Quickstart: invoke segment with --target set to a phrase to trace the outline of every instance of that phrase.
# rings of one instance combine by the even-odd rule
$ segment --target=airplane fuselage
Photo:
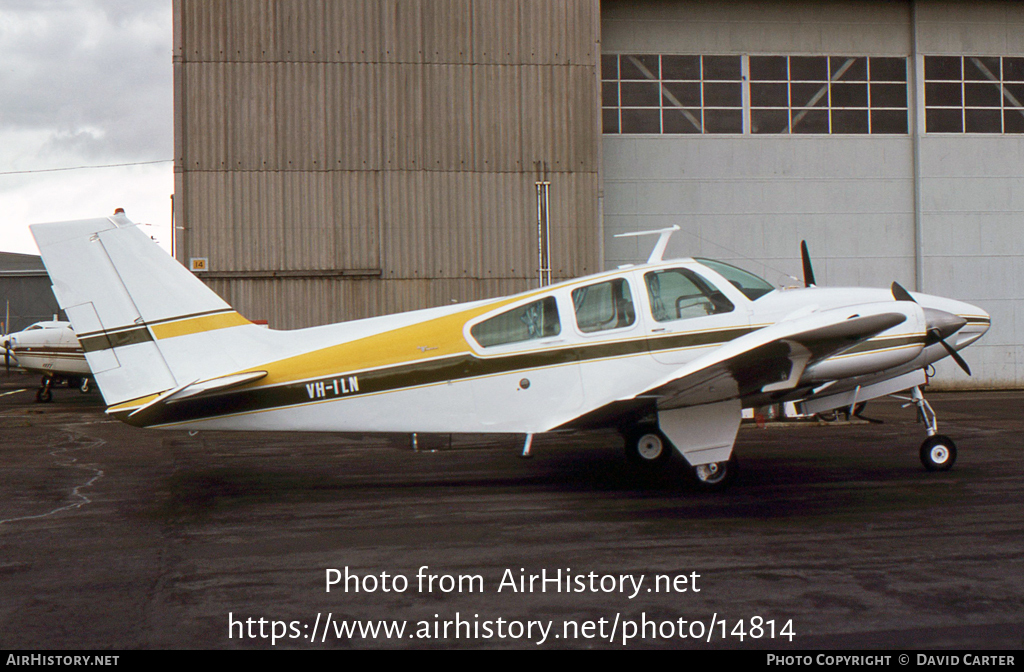
[[[14,364],[23,369],[36,373],[83,377],[88,376],[90,372],[84,353],[69,322],[49,321],[36,323],[22,331],[5,337]]]
[[[219,393],[178,401],[128,417],[151,398],[130,401],[111,408],[111,412],[136,425],[211,429],[436,432],[543,432],[565,426],[600,425],[601,416],[573,425],[573,420],[621,400],[631,400],[658,379],[668,378],[685,365],[734,340],[778,323],[828,311],[849,309],[851,315],[883,310],[905,312],[906,321],[808,368],[784,390],[744,395],[744,407],[808,397],[811,389],[829,383],[828,395],[918,369],[946,356],[939,345],[927,345],[922,307],[933,307],[962,316],[968,323],[956,336],[955,347],[965,347],[988,329],[988,315],[967,303],[917,294],[920,305],[895,303],[888,290],[820,288],[773,290],[752,298],[709,265],[690,259],[620,269],[534,290],[515,296],[288,332],[263,331],[262,348],[248,352],[249,361],[234,360],[223,374],[259,370],[268,372],[260,380]],[[209,332],[184,330],[161,342],[161,349],[191,351],[190,339]],[[656,410],[656,405],[634,400],[622,406],[625,420]],[[207,378],[214,363],[199,355],[192,362],[195,378]],[[224,329],[224,338],[239,326]]]

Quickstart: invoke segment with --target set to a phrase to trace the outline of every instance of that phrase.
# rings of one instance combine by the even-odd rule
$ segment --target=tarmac
[[[1020,649],[1024,646],[1024,476],[1021,435],[1024,392],[925,393],[938,415],[940,432],[956,440],[960,457],[951,472],[927,472],[917,457],[925,432],[914,411],[893,400],[870,402],[864,414],[884,422],[743,424],[735,447],[742,471],[727,491],[710,493],[696,488],[679,459],[654,473],[628,465],[614,433],[547,435],[534,440],[532,459],[520,458],[521,436],[419,436],[415,452],[408,435],[279,434],[140,430],[107,418],[99,394],[56,388],[51,404],[34,403],[35,377],[11,373],[0,379],[0,648],[37,650],[438,648],[763,649],[793,650]]]

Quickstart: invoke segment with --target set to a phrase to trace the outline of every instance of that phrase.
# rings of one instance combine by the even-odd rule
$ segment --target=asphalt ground
[[[520,439],[509,436],[421,436],[415,453],[407,436],[143,431],[106,418],[99,394],[57,389],[52,404],[34,403],[34,377],[9,373],[0,383],[0,649],[658,648],[713,649],[1020,649],[1024,644],[1024,479],[1021,436],[1024,392],[930,393],[941,431],[957,440],[960,458],[951,472],[928,473],[917,458],[924,428],[897,401],[873,401],[864,413],[885,423],[743,425],[736,448],[742,471],[728,491],[707,494],[690,483],[678,461],[653,474],[627,465],[619,437],[606,433],[537,437],[531,459],[519,458]],[[400,637],[358,627],[404,627]]]

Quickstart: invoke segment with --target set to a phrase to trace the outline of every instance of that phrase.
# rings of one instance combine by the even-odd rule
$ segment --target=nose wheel
[[[956,460],[957,452],[955,443],[947,436],[936,434],[927,438],[923,443],[920,449],[920,458],[925,468],[931,471],[946,471],[951,469]]]
[[[912,404],[916,406],[919,418],[925,423],[928,436],[921,446],[919,455],[922,463],[928,471],[946,471],[952,468],[957,458],[957,448],[953,440],[949,437],[938,433],[937,424],[937,417],[929,403],[925,400],[919,386],[911,389],[911,398],[895,396],[899,399],[909,401],[904,408]]]

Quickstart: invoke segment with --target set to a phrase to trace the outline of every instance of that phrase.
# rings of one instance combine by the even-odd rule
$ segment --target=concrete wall
[[[651,240],[613,238],[615,233],[680,225],[668,254],[711,256],[744,266],[779,284],[796,284],[788,275],[800,277],[799,242],[808,240],[819,284],[887,286],[894,280],[926,292],[973,302],[991,313],[994,327],[965,354],[975,372],[969,379],[952,364],[940,364],[937,385],[949,387],[1024,386],[1024,161],[1024,136],[1012,134],[937,134],[924,132],[923,87],[918,71],[925,55],[1024,55],[1024,3],[994,2],[889,2],[603,2],[602,6],[602,52],[606,54],[685,54],[907,56],[911,123],[905,135],[758,135],[754,134],[604,135],[602,163],[605,267],[645,259]],[[914,245],[919,221],[920,251]],[[920,160],[915,170],[915,139]],[[915,118],[922,131],[915,138]]]

